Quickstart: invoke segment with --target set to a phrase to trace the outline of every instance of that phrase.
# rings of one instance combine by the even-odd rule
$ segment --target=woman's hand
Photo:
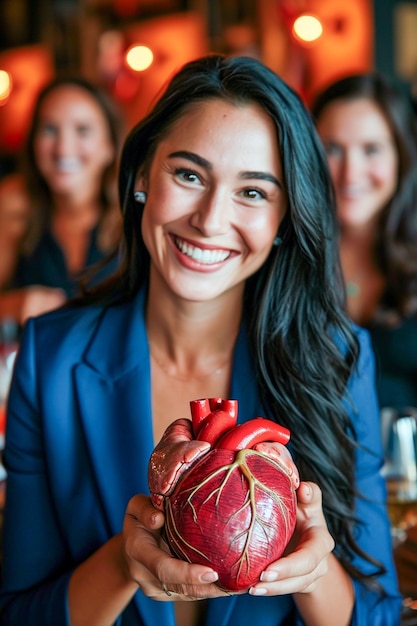
[[[299,593],[308,593],[314,590],[319,581],[328,572],[328,559],[334,547],[334,541],[328,530],[322,508],[321,490],[317,485],[311,482],[302,482],[297,491],[297,519],[295,533],[286,551],[286,555],[266,568],[261,577],[261,581],[250,589],[249,593],[253,595],[277,595]]]
[[[38,285],[34,285],[25,288],[22,290],[23,296],[20,320],[22,325],[28,318],[42,314],[59,307],[63,305],[67,299],[65,292],[61,289],[48,287]]]
[[[210,567],[188,563],[171,556],[168,547],[162,538],[161,533],[164,523],[164,515],[152,505],[150,498],[144,495],[136,495],[130,501],[126,511],[123,531],[122,548],[122,555],[126,568],[126,576],[137,583],[145,595],[158,601],[192,600],[230,595],[220,590],[214,583],[219,579],[217,573]]]
[[[6,291],[0,294],[0,313],[3,318],[8,317],[15,319],[22,325],[26,322],[29,317],[33,317],[47,312],[63,305],[67,299],[65,292],[60,289],[53,288],[36,285]]]

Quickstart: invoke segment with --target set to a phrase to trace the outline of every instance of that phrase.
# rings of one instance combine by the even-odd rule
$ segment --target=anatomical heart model
[[[296,516],[296,489],[299,483],[298,473],[285,447],[291,437],[288,430],[270,420],[258,417],[237,426],[237,401],[213,398],[190,401],[192,419],[178,419],[169,426],[150,457],[148,480],[153,504],[166,513],[166,539],[174,555],[189,562],[210,565],[219,575],[218,586],[227,591],[246,590],[258,581],[263,569],[282,555],[294,531]]]

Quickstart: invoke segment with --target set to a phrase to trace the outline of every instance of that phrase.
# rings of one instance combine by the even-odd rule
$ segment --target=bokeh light
[[[0,105],[5,104],[7,101],[11,92],[12,86],[12,80],[10,74],[4,70],[0,70]]]
[[[295,21],[293,25],[293,32],[296,38],[304,42],[309,43],[315,41],[322,35],[323,31],[323,27],[319,19],[312,15],[305,14],[298,17]]]
[[[153,62],[154,56],[152,51],[149,47],[142,45],[132,45],[128,50],[126,54],[126,61],[128,65],[132,70],[140,72],[145,70],[149,68]]]

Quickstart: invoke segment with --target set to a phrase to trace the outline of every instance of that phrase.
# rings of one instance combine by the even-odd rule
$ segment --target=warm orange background
[[[257,4],[259,31],[259,57],[298,91],[307,102],[317,90],[341,74],[373,68],[373,0],[260,0]],[[162,15],[151,19],[132,22],[123,28],[120,34],[125,49],[135,43],[148,45],[156,55],[153,65],[143,73],[134,72],[121,62],[117,76],[106,86],[125,111],[128,129],[145,114],[161,87],[173,72],[184,63],[210,51],[207,28],[203,15],[195,12],[185,12]],[[15,153],[19,150],[28,125],[30,113],[37,91],[54,74],[53,62],[47,48],[40,46],[27,46],[0,53],[0,69],[5,69],[12,75],[13,89],[8,101],[0,107],[0,152],[4,154]],[[323,23],[324,31],[320,39],[313,44],[303,45],[292,36],[291,27],[296,16],[304,12],[314,13]],[[96,73],[98,82],[102,81],[94,45],[88,43],[92,47],[90,56],[97,65],[89,69],[89,79]],[[126,1],[125,10],[131,0]]]

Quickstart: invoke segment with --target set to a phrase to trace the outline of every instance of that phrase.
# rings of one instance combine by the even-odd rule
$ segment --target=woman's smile
[[[232,252],[228,250],[216,248],[212,246],[204,245],[193,243],[177,236],[176,235],[174,242],[178,250],[189,259],[190,259],[202,265],[209,266],[223,262],[231,256]]]

